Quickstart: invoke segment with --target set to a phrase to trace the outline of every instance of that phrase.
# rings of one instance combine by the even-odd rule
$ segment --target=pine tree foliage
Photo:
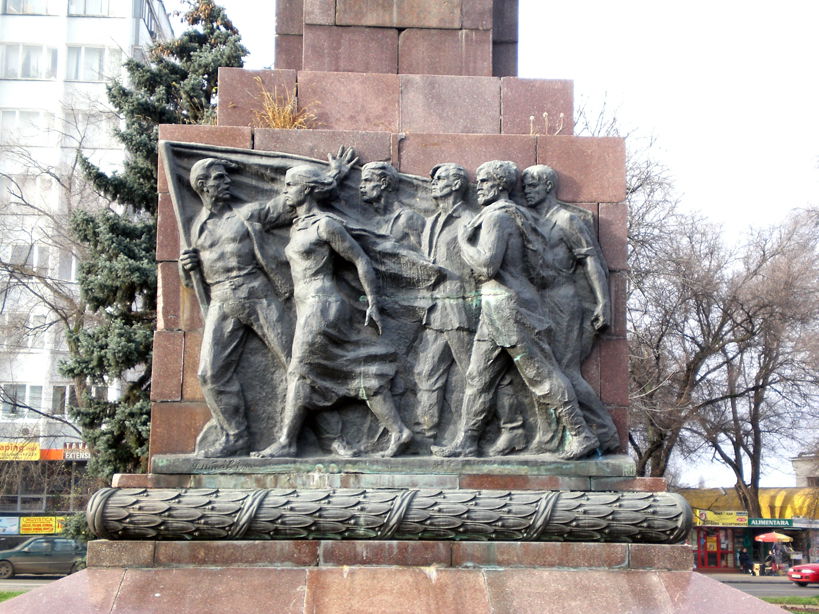
[[[124,63],[128,81],[113,81],[107,88],[109,103],[122,119],[122,127],[114,134],[127,151],[121,171],[108,174],[80,153],[80,166],[94,186],[112,205],[102,212],[79,211],[72,219],[72,230],[89,254],[80,267],[79,282],[83,298],[102,319],[96,327],[73,331],[70,346],[76,349],[60,369],[66,376],[87,378],[89,384],[103,386],[123,379],[126,383],[119,401],[113,402],[90,398],[70,411],[94,453],[88,470],[99,476],[144,469],[149,431],[151,356],[152,338],[156,323],[156,272],[155,255],[156,223],[157,144],[159,124],[190,123],[212,123],[215,116],[218,68],[222,66],[241,67],[245,51],[239,34],[221,7],[208,0],[188,0],[188,9],[183,17],[189,28],[176,39],[151,46],[146,63],[131,58]]]

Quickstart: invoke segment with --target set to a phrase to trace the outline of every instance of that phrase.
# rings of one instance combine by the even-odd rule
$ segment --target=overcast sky
[[[753,0],[573,0],[569,2],[521,0],[519,71],[521,77],[574,79],[576,103],[597,110],[605,100],[607,108],[616,112],[622,126],[635,134],[657,138],[656,154],[670,168],[684,207],[706,213],[733,240],[740,238],[749,224],[760,226],[779,221],[790,209],[819,204],[819,82],[816,65],[819,58],[819,1],[781,0],[775,4]],[[245,67],[260,68],[273,66],[275,4],[271,1],[221,0],[251,53]],[[789,462],[767,474],[766,483],[785,485],[792,481]],[[165,0],[168,10],[175,8],[175,0]],[[729,474],[719,480],[723,485],[732,482]]]
[[[661,155],[673,173],[685,206],[701,210],[735,233],[749,222],[759,225],[778,220],[788,209],[819,203],[819,80],[815,64],[819,55],[819,3],[787,0],[775,4],[753,0],[685,1],[655,0],[546,2],[542,0],[521,0],[520,76],[574,79],[577,99],[593,107],[605,98],[627,127],[657,138]]]

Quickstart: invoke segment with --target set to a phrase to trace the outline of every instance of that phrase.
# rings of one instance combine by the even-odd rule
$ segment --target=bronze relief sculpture
[[[519,171],[512,162],[492,161],[479,166],[474,187],[465,168],[449,163],[435,164],[428,179],[402,174],[383,161],[358,166],[355,153],[343,148],[326,162],[291,155],[163,142],[163,151],[183,247],[179,262],[185,282],[194,286],[205,316],[199,378],[212,418],[198,438],[195,455],[206,458],[376,455],[501,456],[517,453],[555,459],[578,459],[618,451],[619,438],[610,415],[579,370],[597,335],[611,321],[606,266],[587,213],[556,199],[557,174],[546,166],[525,169],[521,192]]]

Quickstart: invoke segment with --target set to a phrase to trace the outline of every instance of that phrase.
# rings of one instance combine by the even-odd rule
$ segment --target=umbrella
[[[771,532],[762,534],[755,536],[755,541],[760,542],[792,542],[793,538],[783,534],[773,531],[775,532]]]

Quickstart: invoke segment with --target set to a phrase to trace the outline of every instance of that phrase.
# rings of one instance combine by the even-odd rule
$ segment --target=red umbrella
[[[793,538],[783,534],[773,531],[775,532],[771,532],[762,534],[755,536],[755,541],[762,542],[792,542]]]

